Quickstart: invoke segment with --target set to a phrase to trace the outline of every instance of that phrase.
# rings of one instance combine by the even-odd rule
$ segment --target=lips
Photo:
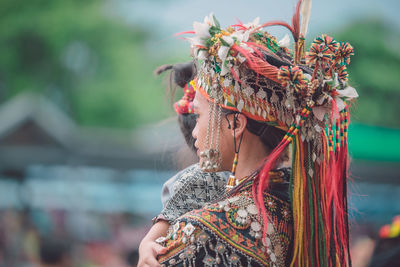
[[[196,149],[196,153],[199,157],[200,155],[200,150],[196,142],[194,145],[194,146]]]

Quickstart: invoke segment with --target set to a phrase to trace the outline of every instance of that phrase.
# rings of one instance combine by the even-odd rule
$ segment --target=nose
[[[198,123],[196,123],[195,126],[192,131],[192,137],[195,139],[197,139],[198,129]]]

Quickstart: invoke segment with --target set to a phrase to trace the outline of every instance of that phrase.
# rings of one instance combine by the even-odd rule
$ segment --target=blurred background
[[[173,34],[191,29],[193,20],[200,21],[213,10],[222,25],[234,24],[237,18],[246,23],[259,15],[261,22],[277,19],[290,20],[297,0],[195,1],[171,0],[0,0],[0,267],[39,266],[40,251],[47,251],[47,257],[65,253],[71,266],[83,267],[118,266],[135,266],[139,242],[151,225],[151,220],[162,208],[160,198],[162,184],[179,169],[190,163],[191,159],[185,156],[185,147],[170,101],[165,94],[166,81],[153,75],[153,70],[159,65],[189,61],[189,46]],[[349,145],[352,158],[350,201],[355,266],[366,266],[368,255],[362,252],[371,250],[380,227],[391,222],[391,218],[400,212],[400,21],[398,0],[337,0],[333,1],[314,1],[308,36],[309,43],[319,34],[326,33],[338,40],[350,42],[356,51],[349,68],[352,85],[359,91],[360,99],[352,108],[352,124],[350,128]],[[287,32],[274,28],[270,31],[280,38]]]

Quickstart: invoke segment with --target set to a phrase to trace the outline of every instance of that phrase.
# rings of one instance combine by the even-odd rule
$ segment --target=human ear
[[[246,128],[247,122],[247,118],[242,114],[236,113],[238,114],[234,114],[231,121],[231,132],[234,137],[240,137],[244,132]]]

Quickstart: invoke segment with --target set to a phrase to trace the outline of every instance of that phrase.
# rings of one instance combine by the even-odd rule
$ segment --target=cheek
[[[221,127],[220,148],[221,158],[222,160],[221,165],[221,169],[225,171],[231,171],[234,157],[234,141],[233,134],[232,130],[228,129],[228,124],[225,120],[221,124],[222,129]]]
[[[195,139],[196,139],[196,143],[197,147],[201,150],[204,150],[205,148],[205,142],[207,130],[208,123],[208,120],[203,118],[203,116],[200,116],[197,121],[196,124],[195,128],[193,130],[192,134]]]

